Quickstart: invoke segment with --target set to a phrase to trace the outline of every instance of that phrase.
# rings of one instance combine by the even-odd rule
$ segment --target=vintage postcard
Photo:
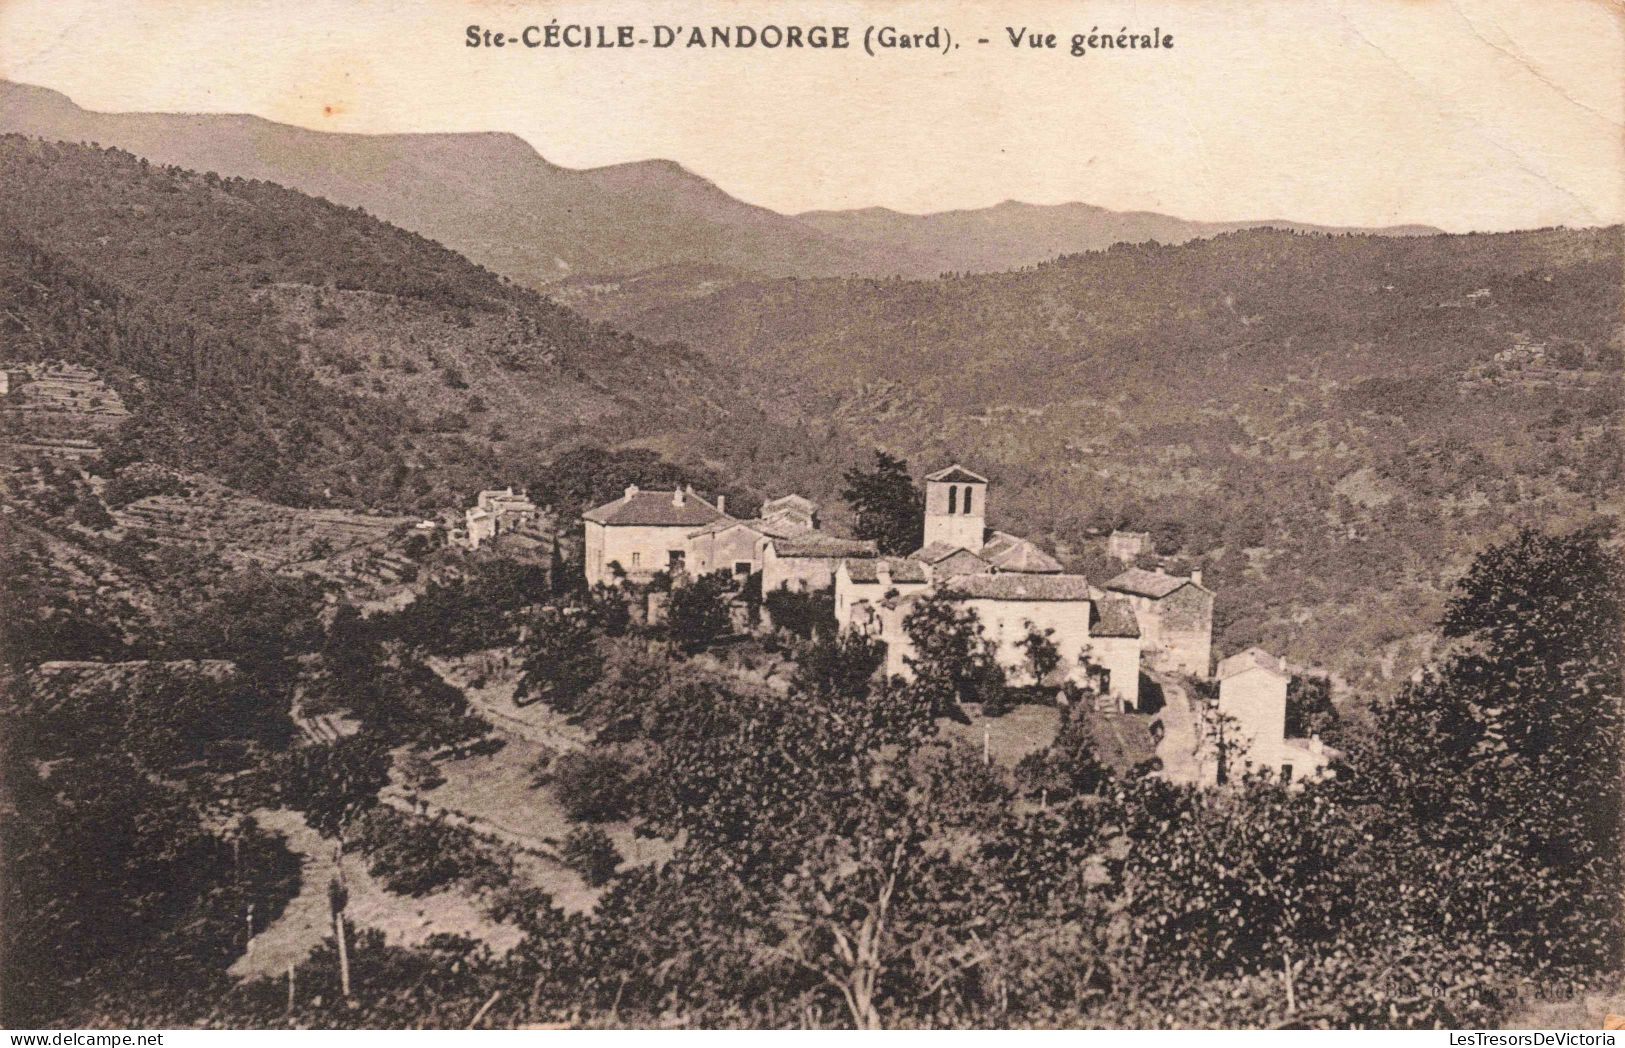
[[[1593,1032],[1519,1044],[1612,1044],[1625,1001],[1622,826],[1625,341],[1625,8],[1613,0],[1115,0],[310,0],[0,0],[0,1021],[15,1044],[187,1044],[211,1031],[436,1030],[441,1041],[497,1030],[926,1030],[1559,1029]]]

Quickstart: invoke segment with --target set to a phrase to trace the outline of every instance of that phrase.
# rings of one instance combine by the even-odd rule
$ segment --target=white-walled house
[[[687,488],[664,491],[641,491],[634,485],[626,488],[623,497],[583,513],[585,573],[588,584],[614,583],[613,565],[618,564],[629,579],[644,581],[660,571],[686,572],[690,536],[697,530],[724,518],[723,512]]]
[[[928,587],[931,577],[926,566],[909,558],[874,557],[857,559],[844,559],[837,567],[834,580],[835,617],[839,628],[843,630],[853,627],[855,614],[860,618],[863,631],[881,637],[878,618],[871,610],[888,598],[921,591]]]
[[[1299,781],[1322,776],[1335,753],[1318,741],[1286,738],[1286,702],[1291,673],[1282,660],[1255,646],[1222,660],[1218,665],[1219,693],[1216,710],[1229,719],[1230,742],[1241,747],[1230,761],[1232,773],[1248,768],[1270,768],[1284,781]],[[1206,753],[1203,760],[1204,778],[1211,782],[1217,777],[1217,754]]]

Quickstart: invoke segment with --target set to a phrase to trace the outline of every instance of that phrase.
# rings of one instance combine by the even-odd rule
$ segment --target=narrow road
[[[1184,783],[1200,781],[1201,765],[1198,753],[1198,737],[1197,715],[1187,689],[1173,678],[1157,675],[1157,681],[1164,691],[1164,706],[1160,713],[1164,731],[1156,752],[1162,763],[1161,776],[1169,781]]]

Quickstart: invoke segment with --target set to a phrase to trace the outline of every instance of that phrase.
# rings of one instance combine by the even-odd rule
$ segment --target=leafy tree
[[[1198,744],[1201,748],[1202,763],[1213,762],[1216,785],[1225,786],[1244,769],[1250,746],[1247,738],[1241,733],[1239,721],[1216,703],[1203,701],[1198,708]]]
[[[802,591],[780,588],[767,593],[762,599],[775,629],[784,631],[796,637],[811,640],[828,631],[833,620],[834,610],[833,586],[822,589]]]
[[[841,494],[856,516],[855,534],[860,538],[875,541],[883,555],[903,555],[919,547],[923,534],[924,508],[923,494],[913,481],[906,462],[876,449],[872,469],[851,468],[842,475],[846,485]]]
[[[1530,964],[1590,967],[1618,962],[1622,936],[1617,901],[1621,891],[1621,710],[1625,701],[1620,636],[1622,571],[1618,556],[1594,530],[1550,537],[1527,531],[1479,556],[1457,589],[1444,617],[1444,631],[1459,647],[1444,663],[1375,708],[1373,732],[1351,752],[1343,790],[1374,815],[1373,836],[1387,845],[1387,862],[1430,890],[1404,897],[1438,908],[1439,917],[1462,934],[1505,944]]]
[[[544,701],[561,712],[574,712],[576,702],[603,674],[603,659],[597,648],[595,633],[585,611],[573,608],[563,609],[548,607],[532,617],[519,650],[520,674],[514,694],[516,704]]]
[[[550,553],[548,573],[550,589],[555,597],[562,596],[578,588],[581,580],[577,577],[580,573],[571,571],[568,567],[561,548],[559,538],[555,534]]]
[[[813,696],[848,695],[867,695],[876,672],[884,662],[885,648],[876,638],[853,632],[844,632],[839,634],[823,633],[797,651],[793,685],[798,691]]]
[[[947,713],[963,702],[1001,702],[1005,686],[1003,669],[997,664],[995,643],[987,637],[975,611],[944,595],[934,593],[916,601],[902,623],[914,651],[903,658],[915,676],[913,684],[939,713]]]
[[[683,650],[691,652],[699,650],[718,640],[731,630],[731,616],[727,601],[732,592],[732,581],[726,572],[719,571],[693,580],[672,590],[667,610],[666,629],[673,642]]]
[[[1287,692],[1285,733],[1287,737],[1303,738],[1326,733],[1336,727],[1339,717],[1331,698],[1330,679],[1324,676],[1309,676],[1294,674],[1289,683]]]
[[[1017,766],[1016,778],[1028,795],[1054,801],[1063,801],[1073,796],[1096,793],[1112,781],[1110,770],[1098,757],[1090,721],[1094,711],[1069,707],[1062,710],[1061,721],[1055,737],[1046,749],[1026,755]]]
[[[362,814],[376,805],[378,791],[387,783],[391,760],[389,752],[382,742],[366,734],[357,734],[324,744],[302,746],[288,753],[279,782],[288,806],[304,812],[308,823],[323,836],[337,839],[342,845],[347,828]]]
[[[1030,621],[1025,624],[1027,633],[1015,645],[1023,650],[1027,669],[1035,684],[1041,686],[1059,666],[1061,659],[1060,652],[1053,639],[1054,629],[1047,628],[1041,631]]]

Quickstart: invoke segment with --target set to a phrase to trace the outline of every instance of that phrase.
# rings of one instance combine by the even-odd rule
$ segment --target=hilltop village
[[[1017,687],[1085,690],[1101,712],[1155,713],[1141,690],[1147,671],[1217,682],[1213,718],[1228,733],[1192,747],[1198,755],[1182,777],[1211,782],[1220,776],[1217,747],[1230,746],[1255,768],[1267,768],[1284,780],[1321,775],[1330,763],[1330,752],[1316,739],[1286,738],[1286,692],[1292,675],[1280,659],[1255,647],[1212,664],[1213,595],[1197,569],[1184,576],[1130,566],[1100,585],[1065,570],[1060,561],[1028,539],[988,527],[989,479],[955,463],[925,477],[923,544],[905,556],[882,556],[873,541],[839,537],[822,529],[817,504],[795,493],[767,500],[754,518],[730,517],[723,497],[709,502],[690,487],[651,491],[628,485],[621,497],[581,514],[583,562],[587,584],[648,583],[664,574],[674,584],[721,572],[741,588],[757,577],[762,593],[832,591],[834,624],[839,631],[869,636],[884,646],[884,673],[910,679],[915,652],[904,622],[921,599],[938,595],[975,614],[1008,681]],[[482,493],[466,518],[469,541],[534,521],[536,508],[506,489]],[[1034,634],[1047,638],[1060,658],[1043,679],[1035,679],[1026,647]],[[1107,545],[1125,563],[1146,550],[1147,535],[1119,531]]]

